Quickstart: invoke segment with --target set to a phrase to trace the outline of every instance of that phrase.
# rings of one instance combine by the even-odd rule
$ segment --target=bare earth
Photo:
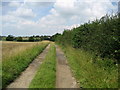
[[[34,77],[37,71],[37,69],[38,69],[40,64],[41,64],[45,57],[49,49],[50,45],[48,45],[44,51],[31,63],[27,69],[23,72],[22,73],[14,82],[7,86],[9,87],[6,88],[28,88],[29,86],[29,85]]]
[[[57,65],[56,80],[56,88],[78,88],[78,86],[74,77],[73,77],[69,67],[67,63],[66,56],[65,58],[64,54],[58,46],[56,46],[57,61]]]

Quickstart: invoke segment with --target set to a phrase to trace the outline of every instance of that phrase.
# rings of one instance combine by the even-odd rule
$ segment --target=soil
[[[57,61],[57,65],[56,80],[56,88],[78,88],[78,87],[77,83],[75,79],[72,75],[70,68],[68,65],[66,58],[64,55],[64,54],[61,49],[57,46],[56,47]]]

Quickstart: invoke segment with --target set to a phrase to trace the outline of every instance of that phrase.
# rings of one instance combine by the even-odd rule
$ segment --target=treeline
[[[92,52],[94,52],[96,56],[99,56],[103,58],[108,57],[106,58],[111,58],[117,60],[119,60],[120,58],[120,15],[110,16],[107,15],[103,17],[99,20],[95,19],[97,20],[90,22],[89,20],[89,22],[82,25],[76,28],[74,28],[71,30],[66,30],[62,33],[64,34],[60,34],[56,33],[58,34],[52,36],[52,40],[57,42],[63,45],[70,45],[75,48],[79,48]]]
[[[38,36],[40,35],[35,36],[23,37],[19,36],[21,37],[16,37],[12,35],[8,35],[7,37],[3,36],[1,36],[1,40],[6,41],[12,41],[25,42],[33,42],[45,40],[50,40],[50,36]]]

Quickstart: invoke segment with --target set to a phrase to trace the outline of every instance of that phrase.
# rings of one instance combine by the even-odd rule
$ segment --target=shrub
[[[90,22],[86,23],[76,28],[74,28],[71,30],[65,30],[62,35],[57,35],[56,39],[54,40],[57,42],[62,44],[63,45],[70,45],[74,47],[75,48],[81,48],[88,51],[94,52],[97,56],[101,56],[103,58],[107,57],[108,58],[114,58],[118,60],[120,57],[120,47],[119,49],[120,43],[120,16],[117,15],[113,16],[109,16],[107,15],[103,17],[99,20],[97,20]]]

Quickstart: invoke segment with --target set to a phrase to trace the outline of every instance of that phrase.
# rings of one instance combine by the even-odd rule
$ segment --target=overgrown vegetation
[[[105,57],[118,60],[120,57],[120,47],[119,49],[120,43],[120,16],[117,15],[113,16],[109,16],[107,15],[103,17],[99,20],[97,20],[90,22],[86,23],[78,27],[71,30],[68,30],[64,31],[62,35],[58,34],[57,35],[56,42],[60,43],[64,45],[70,45],[74,47],[75,48],[81,48],[87,51],[95,52],[96,56],[101,56],[99,57],[105,58]]]
[[[48,44],[48,42],[45,42],[41,43],[39,42],[29,47],[27,46],[23,46],[26,48],[19,50],[20,46],[19,49],[18,47],[15,53],[12,52],[12,54],[8,53],[9,54],[11,55],[7,57],[5,58],[4,56],[3,60],[4,59],[2,63],[2,87],[4,88],[9,84],[16,78],[20,75],[21,72],[25,70],[25,69],[39,53],[41,53]],[[19,51],[21,52],[16,52]],[[7,53],[5,54],[7,55]],[[4,54],[4,51],[3,52]]]
[[[107,58],[103,60],[101,58],[97,57],[96,59],[96,63],[93,63],[94,58],[94,54],[90,53],[80,49],[75,49],[70,46],[64,47],[65,46],[61,46],[63,49],[67,58],[69,64],[75,77],[80,84],[80,87],[85,88],[118,88],[118,65],[114,65],[112,61],[112,60],[107,59]]]
[[[56,54],[55,45],[53,44],[52,43],[49,51],[45,58],[45,60],[43,62],[40,66],[36,74],[29,87],[34,89],[35,88],[55,88],[56,76]]]
[[[84,88],[117,88],[118,86],[118,81],[117,83],[118,75],[118,67],[120,55],[120,47],[119,49],[120,43],[120,17],[119,15],[111,16],[106,15],[99,20],[97,20],[90,22],[84,24],[76,28],[74,28],[71,30],[66,30],[62,33],[64,34],[57,34],[53,36],[54,40],[62,47],[64,47],[64,50],[67,57],[70,65],[72,69],[75,76],[80,83],[80,86]]]

